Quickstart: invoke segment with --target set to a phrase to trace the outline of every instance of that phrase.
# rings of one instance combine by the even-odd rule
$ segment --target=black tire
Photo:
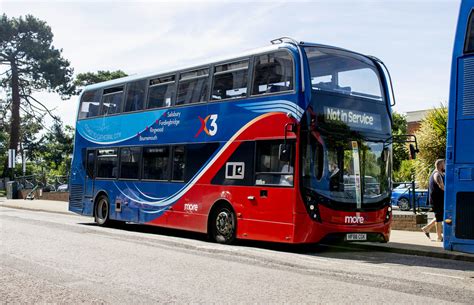
[[[210,221],[210,235],[211,239],[218,243],[223,244],[231,244],[235,241],[236,235],[236,216],[234,210],[227,204],[223,204],[225,205],[221,205],[212,213]]]
[[[406,211],[410,210],[410,204],[408,199],[404,197],[403,197],[398,200],[398,205],[402,211]]]
[[[107,226],[111,224],[111,221],[109,216],[110,214],[110,206],[108,198],[106,195],[101,195],[96,199],[94,218],[96,223],[100,226]]]

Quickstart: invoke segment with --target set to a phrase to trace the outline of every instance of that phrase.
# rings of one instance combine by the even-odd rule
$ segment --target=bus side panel
[[[78,146],[76,141],[71,167],[71,171],[69,183],[69,211],[80,214],[84,214],[84,208],[85,204],[84,199],[84,189],[85,175],[85,171],[83,167],[83,160],[84,156],[82,156],[81,151]],[[88,215],[86,210],[86,215]]]

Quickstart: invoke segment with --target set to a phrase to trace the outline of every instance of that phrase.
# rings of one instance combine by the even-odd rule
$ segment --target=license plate
[[[365,233],[350,233],[346,235],[346,240],[349,241],[366,241],[367,239],[367,234]]]

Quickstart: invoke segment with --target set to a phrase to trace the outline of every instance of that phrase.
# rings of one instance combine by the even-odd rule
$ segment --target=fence
[[[31,190],[41,188],[43,192],[57,192],[55,191],[65,192],[69,189],[68,185],[69,175],[63,176],[52,176],[48,177],[45,175],[30,175],[26,176],[15,177],[15,180],[18,184],[18,190]]]

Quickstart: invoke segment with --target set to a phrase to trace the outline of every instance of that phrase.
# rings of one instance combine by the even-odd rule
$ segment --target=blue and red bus
[[[79,214],[93,216],[100,226],[119,221],[159,226],[206,233],[217,242],[232,243],[236,238],[288,243],[315,243],[326,237],[387,242],[390,236],[391,210],[390,202],[392,154],[391,137],[391,105],[393,101],[388,71],[379,59],[339,48],[282,38],[272,41],[272,45],[232,57],[196,66],[148,75],[133,76],[87,86],[81,94],[76,126],[74,153],[72,167],[69,209]]]
[[[445,200],[444,249],[474,253],[474,145],[472,133],[474,129],[474,1],[462,1],[459,16],[455,38],[452,62],[450,93],[448,109],[447,148],[446,165]]]

